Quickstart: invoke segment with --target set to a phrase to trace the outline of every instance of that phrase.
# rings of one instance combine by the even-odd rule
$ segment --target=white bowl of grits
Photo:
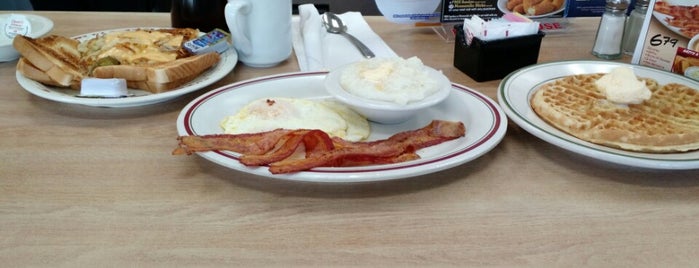
[[[350,107],[371,121],[387,124],[396,124],[406,121],[422,110],[438,104],[449,96],[451,88],[451,81],[439,71],[424,65],[417,57],[406,59],[396,57],[394,58],[375,58],[361,61],[346,65],[331,71],[327,76],[324,83],[326,89],[334,98]]]

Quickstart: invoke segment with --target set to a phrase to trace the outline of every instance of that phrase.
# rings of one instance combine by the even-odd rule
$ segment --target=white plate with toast
[[[402,163],[354,167],[320,167],[305,171],[286,174],[271,174],[266,166],[250,167],[242,165],[238,160],[239,154],[228,151],[215,151],[196,153],[204,158],[220,165],[239,171],[261,176],[294,181],[329,182],[355,182],[378,181],[418,176],[443,170],[463,164],[479,157],[494,148],[503,138],[507,127],[506,115],[493,100],[476,91],[460,85],[453,84],[450,97],[436,106],[432,107],[403,123],[390,125],[371,123],[371,134],[367,140],[383,139],[398,132],[422,128],[434,119],[463,122],[466,127],[466,136],[416,151],[422,158]],[[180,136],[218,134],[224,133],[219,123],[226,117],[234,114],[251,101],[266,97],[319,98],[331,98],[323,86],[327,72],[311,72],[309,73],[294,73],[271,76],[231,84],[208,92],[189,103],[181,112],[177,120],[178,132]]]
[[[699,169],[699,151],[691,151],[683,153],[650,153],[634,152],[595,144],[579,139],[552,126],[540,118],[531,107],[530,102],[531,97],[538,88],[545,83],[567,76],[579,74],[606,73],[619,66],[626,66],[632,68],[637,77],[646,77],[655,79],[661,85],[673,82],[684,84],[699,90],[699,83],[683,76],[649,67],[616,62],[600,61],[561,61],[534,65],[521,69],[510,74],[501,81],[498,91],[498,101],[505,112],[512,121],[530,133],[556,146],[582,155],[609,162],[629,166],[653,169],[678,170],[693,169]]]
[[[18,82],[24,89],[33,94],[40,97],[58,102],[98,107],[110,107],[115,108],[140,106],[153,104],[167,101],[191,92],[198,90],[218,81],[230,73],[236,66],[238,59],[237,52],[232,47],[221,54],[219,62],[194,79],[173,90],[155,94],[142,90],[128,89],[129,96],[120,98],[93,98],[79,97],[79,91],[73,89],[48,86],[23,76],[18,70],[16,73],[16,78]],[[147,29],[150,27],[141,27],[137,28],[127,28],[89,33],[73,37],[71,38],[81,41],[88,40],[108,32],[133,30],[138,29]]]

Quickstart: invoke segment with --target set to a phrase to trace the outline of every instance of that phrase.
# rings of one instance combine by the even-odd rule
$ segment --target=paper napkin
[[[299,6],[299,17],[294,19],[292,30],[293,34],[293,45],[301,71],[319,71],[328,70],[364,59],[358,49],[346,38],[339,34],[328,33],[322,24],[320,15],[315,7],[311,4],[304,4]],[[373,51],[377,57],[397,57],[396,53],[372,30],[359,12],[348,12],[338,15],[347,27],[347,32],[353,35]]]

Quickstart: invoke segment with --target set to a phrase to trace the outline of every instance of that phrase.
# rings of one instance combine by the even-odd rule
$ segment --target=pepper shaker
[[[649,0],[636,0],[634,7],[629,16],[626,23],[622,44],[623,53],[629,55],[633,55],[639,36],[640,32],[644,22],[645,18],[649,5]]]
[[[630,3],[630,0],[606,0],[605,11],[602,15],[592,51],[593,55],[599,58],[606,59],[619,59],[622,55],[622,41],[626,18],[626,11]]]

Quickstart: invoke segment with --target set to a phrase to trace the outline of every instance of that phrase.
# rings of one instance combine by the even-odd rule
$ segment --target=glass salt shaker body
[[[626,23],[625,30],[622,43],[622,51],[624,54],[631,55],[633,54],[639,37],[640,31],[643,25],[648,8],[650,0],[636,0],[636,3],[628,18]]]
[[[619,59],[622,55],[622,41],[626,18],[626,11],[630,3],[630,0],[606,0],[605,11],[602,15],[597,33],[592,51],[593,55],[599,58],[606,59]]]

